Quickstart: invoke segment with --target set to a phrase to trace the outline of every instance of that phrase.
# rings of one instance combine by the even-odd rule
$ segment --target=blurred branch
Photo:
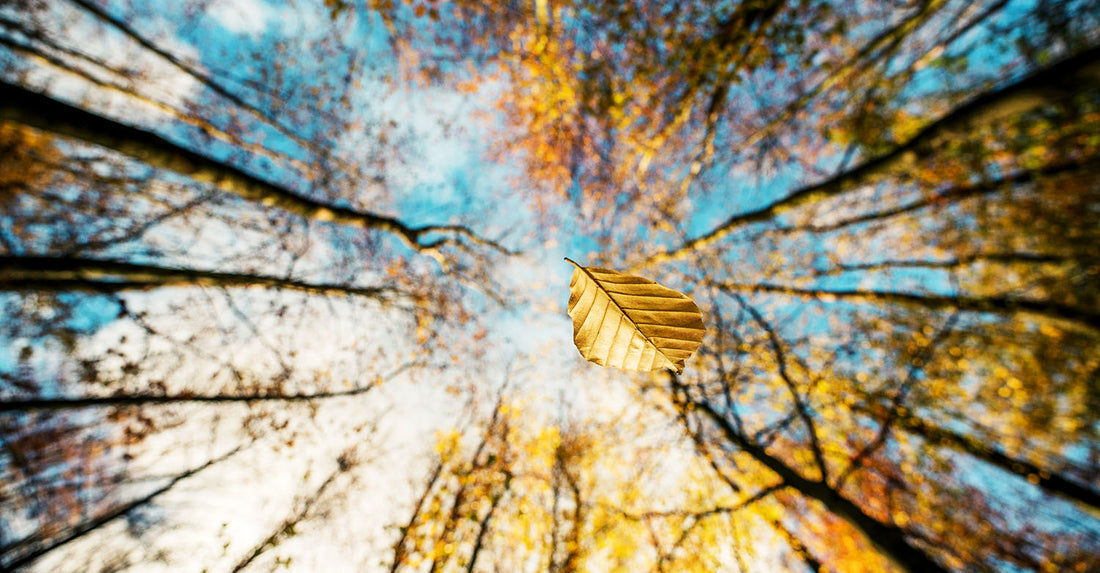
[[[198,81],[220,96],[247,111],[252,115],[263,122],[274,127],[281,133],[307,149],[313,148],[311,142],[302,138],[293,130],[228,90],[207,73],[183,61],[173,54],[156,45],[122,20],[111,15],[89,0],[70,0],[147,49],[158,55],[182,72]]]
[[[813,456],[820,473],[820,481],[824,482],[828,480],[828,472],[827,467],[819,440],[817,429],[809,407],[800,395],[788,371],[786,355],[781,342],[775,330],[754,307],[750,305],[738,294],[732,295],[743,309],[747,310],[757,324],[767,333],[770,346],[776,358],[777,369],[780,376],[789,392],[796,411],[806,428]]]
[[[425,510],[425,506],[441,477],[444,469],[443,459],[439,459],[435,463],[415,504],[407,524],[399,529],[399,536],[393,547],[393,560],[389,572],[395,573],[405,560],[407,549],[406,547],[410,532],[419,524]]]
[[[631,271],[681,258],[694,251],[714,244],[745,225],[769,220],[793,209],[807,206],[841,194],[863,184],[910,169],[921,159],[929,156],[947,140],[1003,118],[1028,112],[1038,108],[1100,87],[1100,46],[1094,46],[1025,77],[1000,89],[982,93],[926,126],[914,136],[890,151],[867,160],[853,168],[821,182],[801,188],[765,206],[734,215],[711,230],[678,246],[654,255],[630,267]]]
[[[509,472],[505,472],[505,478],[504,483],[500,490],[492,495],[490,501],[490,506],[486,514],[478,523],[478,532],[467,564],[466,573],[473,573],[475,569],[482,547],[483,549],[485,537],[489,530],[490,522],[504,497],[510,493],[512,480],[512,476]]]
[[[953,203],[968,198],[999,192],[1012,187],[1036,182],[1048,177],[1052,177],[1082,169],[1097,168],[1100,163],[1095,157],[1081,160],[1048,165],[1038,169],[1023,171],[1001,178],[956,186],[937,192],[931,196],[894,207],[839,220],[833,223],[790,226],[764,230],[761,234],[785,234],[797,232],[823,233],[842,229],[854,225],[888,218],[919,210],[926,207]]]
[[[0,401],[0,412],[66,409],[92,407],[119,407],[166,404],[199,403],[245,403],[269,401],[280,402],[309,402],[365,394],[376,387],[377,383],[373,382],[367,385],[347,390],[296,394],[264,393],[233,395],[194,395],[188,394],[166,395],[120,395],[96,397],[70,398],[38,398]],[[379,378],[382,380],[389,380],[421,362],[410,362],[402,365],[393,371]]]
[[[514,253],[494,241],[481,237],[466,227],[450,225],[412,227],[396,218],[324,203],[293,190],[261,179],[227,163],[210,158],[172,142],[159,135],[124,124],[5,81],[0,81],[0,118],[108,148],[143,161],[151,166],[175,172],[268,207],[274,207],[304,218],[387,232],[396,236],[413,250],[433,252],[443,245],[465,239],[509,255]],[[451,236],[428,241],[424,237],[434,233],[443,233]]]
[[[367,297],[383,301],[406,294],[392,287],[359,287],[337,284],[312,283],[270,276],[197,270],[75,257],[23,256],[0,256],[0,290],[76,291],[115,292],[186,286],[233,288],[258,287],[291,290],[320,295],[343,295]]]
[[[705,400],[691,400],[676,374],[669,372],[672,396],[681,408],[691,408],[702,412],[717,427],[728,442],[750,456],[776,474],[787,487],[793,488],[803,495],[821,502],[829,511],[846,521],[863,533],[874,546],[903,570],[912,573],[946,572],[946,570],[921,549],[911,544],[903,530],[892,524],[882,522],[867,514],[860,507],[823,481],[810,480],[782,460],[768,453],[766,449],[751,441],[733,426],[730,421]]]
[[[204,193],[198,197],[181,205],[172,207],[160,214],[152,217],[134,226],[117,236],[99,239],[94,239],[77,243],[62,252],[66,256],[71,256],[79,253],[100,250],[116,245],[133,241],[141,237],[148,231],[170,219],[190,213],[194,209],[212,198],[211,193]]]
[[[1012,315],[1023,312],[1075,323],[1093,330],[1100,331],[1100,312],[1044,301],[997,296],[981,296],[921,294],[882,291],[799,288],[773,284],[720,283],[716,282],[711,285],[723,291],[733,292],[777,294],[824,301],[844,300],[850,302],[889,303],[913,306],[929,309],[955,309],[971,312]]]
[[[924,420],[903,408],[891,408],[878,404],[851,404],[854,411],[878,417],[889,416],[893,420],[897,427],[922,438],[928,443],[946,446],[990,464],[1010,473],[1026,477],[1029,481],[1035,480],[1035,484],[1051,492],[1100,510],[1100,491],[1077,482],[1052,470],[1040,467],[1024,459],[1010,456],[996,448],[972,436],[967,436]]]
[[[795,100],[784,106],[783,110],[773,116],[768,123],[745,138],[737,145],[741,149],[747,149],[759,143],[771,134],[779,127],[788,123],[815,98],[846,82],[861,69],[867,69],[887,59],[900,45],[902,40],[921,26],[932,16],[948,4],[945,0],[925,0],[915,12],[892,27],[884,30],[870,40],[853,56],[831,70],[826,77]]]
[[[800,557],[810,570],[814,573],[819,573],[822,569],[822,563],[815,557],[810,552],[803,542],[788,528],[777,519],[773,519],[769,522],[781,535],[788,544],[794,553]]]
[[[320,485],[317,489],[301,501],[299,508],[277,525],[273,532],[258,544],[243,558],[231,570],[236,573],[245,569],[265,552],[275,547],[285,538],[294,535],[296,526],[310,518],[313,514],[313,509],[326,492],[338,478],[356,467],[355,452],[357,446],[353,445],[342,453],[336,461],[336,467]]]
[[[868,459],[875,451],[885,446],[890,434],[890,430],[900,412],[904,410],[904,405],[910,391],[917,379],[917,374],[923,371],[923,365],[927,363],[937,348],[952,333],[958,318],[958,313],[953,313],[938,330],[931,340],[910,358],[906,379],[899,384],[890,400],[890,406],[886,414],[880,421],[880,427],[874,439],[863,446],[850,460],[848,466],[834,484],[836,488],[841,489],[848,478],[861,468],[864,459]]]
[[[196,115],[179,109],[162,101],[142,94],[134,89],[121,86],[99,78],[88,72],[69,65],[61,59],[33,46],[0,36],[0,46],[4,46],[21,55],[27,59],[78,77],[104,90],[120,94],[133,101],[153,108],[170,116],[176,120],[199,129],[203,134],[256,154],[281,162],[285,162],[301,172],[309,171],[309,166],[302,161],[281,153],[274,151],[263,145],[244,141]],[[52,48],[56,45],[49,43]]]
[[[1019,263],[1024,264],[1060,263],[1071,259],[1067,256],[1059,255],[1049,255],[1029,253],[975,253],[942,260],[920,260],[916,259],[904,260],[883,260],[870,263],[848,264],[842,264],[833,269],[821,269],[813,271],[811,275],[815,277],[834,276],[849,272],[891,270],[912,268],[953,270],[979,262],[987,262],[1005,264]]]
[[[785,483],[781,482],[776,484],[763,488],[732,506],[722,506],[700,511],[683,510],[649,511],[638,513],[633,513],[605,504],[605,509],[609,509],[632,521],[638,521],[671,517],[684,518],[690,517],[700,519],[716,515],[726,515],[738,512],[788,487]]]
[[[65,534],[15,558],[10,561],[0,563],[0,568],[11,571],[27,566],[46,554],[59,548],[96,530],[101,528],[111,522],[153,502],[157,498],[170,490],[178,484],[208,468],[230,458],[248,446],[239,446],[225,454],[176,476],[159,488],[140,498],[125,504],[96,518],[73,527]]]

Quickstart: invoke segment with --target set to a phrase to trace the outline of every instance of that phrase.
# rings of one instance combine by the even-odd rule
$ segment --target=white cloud
[[[269,22],[276,19],[275,9],[263,0],[221,0],[210,7],[208,15],[227,30],[236,34],[249,35],[258,35],[266,30]]]

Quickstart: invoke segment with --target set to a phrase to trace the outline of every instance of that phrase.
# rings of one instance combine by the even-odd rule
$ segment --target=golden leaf
[[[685,295],[644,278],[622,274],[608,269],[581,266],[566,258],[575,267],[571,282],[568,312],[573,321],[575,343],[582,356],[588,361],[625,370],[643,372],[666,369],[681,373],[685,362],[699,346],[705,333],[701,312],[691,299]]]

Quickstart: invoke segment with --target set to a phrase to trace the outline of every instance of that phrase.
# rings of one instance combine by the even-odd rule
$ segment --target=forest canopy
[[[0,571],[737,571],[1100,571],[1100,4],[1086,0],[741,1],[441,0],[0,0]]]

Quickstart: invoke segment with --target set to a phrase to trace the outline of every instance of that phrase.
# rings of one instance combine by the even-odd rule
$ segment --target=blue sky
[[[347,38],[364,58],[349,94],[350,109],[363,123],[342,133],[326,133],[326,122],[301,122],[292,112],[280,116],[307,137],[319,136],[344,158],[365,160],[386,155],[385,186],[362,185],[344,197],[306,184],[290,167],[235,154],[232,147],[197,135],[197,131],[143,106],[55,72],[34,68],[25,81],[54,95],[187,142],[201,142],[203,153],[239,162],[245,169],[338,204],[356,203],[416,225],[459,223],[525,252],[498,261],[489,273],[518,307],[503,310],[472,289],[463,292],[468,306],[487,315],[483,362],[460,369],[437,368],[397,375],[373,394],[377,402],[342,402],[326,407],[313,426],[286,414],[302,437],[294,445],[278,444],[191,486],[148,536],[154,548],[127,547],[149,558],[158,549],[185,560],[180,549],[204,537],[226,537],[233,551],[240,551],[269,529],[279,504],[330,470],[338,440],[356,435],[352,427],[366,417],[379,416],[380,467],[401,467],[405,472],[368,471],[363,475],[365,496],[349,501],[359,529],[381,539],[384,525],[401,507],[381,500],[406,499],[427,458],[435,431],[463,421],[465,402],[449,390],[461,387],[482,399],[493,394],[517,364],[523,375],[511,383],[538,397],[535,410],[547,415],[569,405],[572,416],[613,411],[632,400],[632,379],[623,373],[596,369],[583,361],[572,346],[571,322],[565,313],[571,267],[561,259],[567,256],[585,265],[606,256],[590,227],[582,205],[564,200],[540,214],[520,180],[521,166],[487,160],[495,127],[489,102],[508,85],[483,85],[470,93],[429,85],[401,86],[383,28],[375,19],[359,16],[347,22]],[[267,293],[193,295],[183,288],[125,297],[133,310],[149,310],[157,327],[182,339],[206,333],[187,318],[232,324],[232,336],[203,345],[204,351],[243,363],[263,375],[277,371],[278,344],[299,346],[301,370],[350,384],[393,370],[419,350],[414,343],[394,339],[409,320],[403,313],[368,303],[305,301],[290,305],[302,314],[293,329],[262,310],[281,301]],[[270,0],[215,0],[196,26],[179,27],[183,6],[169,2],[127,7],[150,13],[129,22],[137,29],[157,30],[157,43],[210,71],[218,80],[234,86],[262,75],[269,45],[281,37],[334,40],[324,13]],[[278,226],[244,201],[223,198],[202,206],[200,221],[172,221],[145,237],[168,253],[151,261],[200,266],[227,262],[273,272],[286,272],[291,263],[265,240]],[[752,162],[721,165],[705,174],[710,191],[692,194],[687,237],[700,236],[730,216],[765,205],[818,178],[807,170],[836,171],[844,149],[824,140],[816,156],[762,171]],[[147,70],[151,77],[139,87],[173,103],[211,96],[190,77],[122,40],[118,34],[88,22],[87,15],[54,2],[49,8],[72,41],[92,54]],[[780,239],[776,251],[760,250],[760,243],[737,240],[760,231],[761,224],[719,246],[733,273],[765,268],[788,247],[818,262],[833,254],[843,260],[870,261],[899,256],[935,258],[938,254],[922,245],[886,241],[860,246],[842,237]],[[148,446],[132,470],[154,476],[138,489],[156,487],[157,477],[190,465],[217,448],[200,444],[209,432],[219,448],[240,437],[232,425],[198,415]],[[106,298],[79,298],[68,324],[82,334],[77,355],[94,358],[101,352],[141,353],[139,329],[116,320],[118,305]],[[814,281],[817,287],[954,292],[947,272],[905,269],[873,274],[847,273]],[[326,278],[327,263],[355,232],[314,223],[294,239],[306,254],[291,267],[300,277]],[[1013,56],[1013,35],[995,37],[980,28],[957,44],[977,77],[995,75]],[[343,531],[329,523],[290,545],[313,567],[340,567],[381,546],[350,549],[338,538],[311,548],[308,544]],[[349,69],[346,53],[334,47],[335,56],[325,61],[286,61],[284,86],[340,85]],[[795,316],[788,335],[830,334],[829,314],[811,312],[826,305],[779,301],[773,307],[780,317]],[[918,73],[903,94],[918,111],[926,97],[954,87],[955,79],[930,66]],[[241,116],[246,132],[270,148],[303,160],[315,159],[278,130]],[[868,192],[857,207],[839,200],[814,214],[796,210],[779,221],[834,220],[881,198]],[[416,255],[395,240],[381,239],[386,250],[445,277],[451,270]],[[969,477],[1007,498],[1018,483],[983,468]],[[202,365],[175,364],[164,367],[169,383],[206,374]],[[17,339],[0,356],[0,371],[15,372],[19,352],[30,340]],[[659,270],[672,287],[694,290],[679,263]],[[363,247],[360,281],[384,277],[380,263]],[[1017,24],[1034,2],[1011,1],[997,21]],[[203,514],[239,502],[241,509],[230,526],[204,518]],[[1054,527],[1075,519],[1073,510],[1051,506],[1044,524]],[[193,246],[174,245],[194,225],[201,230]],[[51,357],[43,345],[35,358],[48,379]],[[777,283],[811,270],[776,264],[785,271]],[[200,559],[223,564],[226,557],[207,547]],[[838,303],[831,314],[845,317],[859,306]],[[260,316],[244,327],[233,317],[255,310]],[[72,551],[93,552],[98,538],[81,541]],[[263,108],[263,96],[242,86],[246,98]],[[1013,511],[1026,515],[1028,499],[1012,500]],[[38,565],[43,572],[62,563],[59,555]],[[112,257],[134,256],[125,246],[106,252]],[[126,546],[122,524],[108,533]],[[645,242],[643,250],[653,252],[670,245]],[[259,479],[265,486],[254,492],[244,485]],[[703,275],[723,279],[720,269],[706,269]],[[319,96],[298,93],[292,105]],[[309,389],[311,381],[304,377],[293,382]],[[869,352],[851,360],[873,360]]]

